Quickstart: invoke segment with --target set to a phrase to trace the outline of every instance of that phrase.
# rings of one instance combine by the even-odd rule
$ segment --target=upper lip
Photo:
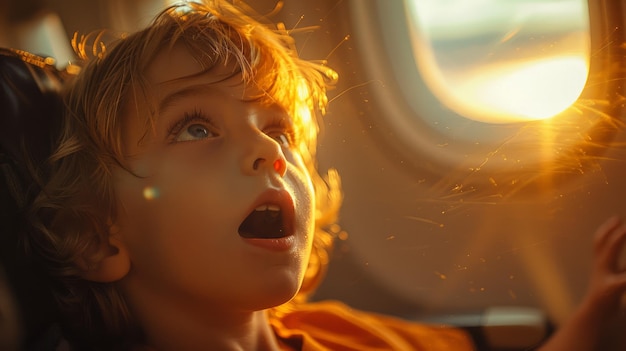
[[[263,205],[271,205],[278,206],[281,210],[283,221],[283,227],[285,230],[286,237],[294,234],[295,216],[295,208],[293,199],[289,192],[283,189],[270,188],[262,192],[254,201],[245,213],[244,219],[252,213],[257,208]]]

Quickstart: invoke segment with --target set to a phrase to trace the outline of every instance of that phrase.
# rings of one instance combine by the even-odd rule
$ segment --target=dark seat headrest
[[[62,105],[59,93],[63,82],[65,78],[63,73],[56,69],[47,59],[22,51],[0,48],[0,154],[3,154],[4,161],[10,160],[26,181],[32,181],[28,166],[29,162],[38,166],[43,165],[51,153],[58,126],[61,119]]]
[[[44,58],[22,51],[0,48],[0,269],[5,271],[8,284],[15,298],[20,316],[24,350],[49,349],[40,345],[47,343],[42,336],[47,334],[56,321],[56,312],[45,270],[37,261],[26,255],[20,243],[22,238],[29,235],[34,230],[24,214],[29,204],[37,194],[48,173],[47,161],[53,150],[61,122],[63,107],[60,91],[67,75],[57,69]]]

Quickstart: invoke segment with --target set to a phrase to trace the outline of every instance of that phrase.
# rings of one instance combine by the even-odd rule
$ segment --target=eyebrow
[[[158,107],[158,114],[161,115],[177,101],[183,99],[187,97],[198,95],[204,93],[210,93],[215,91],[215,88],[206,83],[189,86],[175,91],[167,95],[159,102]]]
[[[224,82],[238,75],[238,71],[234,71],[224,76],[213,81],[191,85],[175,91],[165,96],[158,104],[158,114],[160,115],[172,105],[177,100],[202,93],[210,93],[216,89],[211,86],[218,83]],[[180,79],[186,79],[205,75],[213,69],[211,66],[210,68],[193,75],[179,78]],[[166,83],[178,80],[178,79],[162,82]]]

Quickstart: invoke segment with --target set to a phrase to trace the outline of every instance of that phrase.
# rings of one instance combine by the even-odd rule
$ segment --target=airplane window
[[[514,14],[496,15],[494,21],[511,25],[507,29],[482,28],[494,41],[481,37],[476,48],[471,49],[472,40],[455,39],[452,43],[463,45],[440,52],[430,51],[429,47],[440,47],[422,40],[416,48],[410,29],[421,30],[422,39],[435,34],[411,24],[407,12],[412,5],[402,1],[374,0],[366,1],[352,0],[350,4],[349,30],[337,33],[338,38],[350,33],[351,50],[340,51],[353,55],[350,68],[339,72],[340,83],[350,79],[345,92],[339,88],[341,111],[333,105],[326,136],[321,151],[326,163],[337,167],[345,182],[345,205],[342,211],[342,228],[349,234],[338,246],[339,255],[347,257],[345,265],[334,269],[333,283],[341,284],[351,302],[368,308],[376,304],[385,310],[406,311],[406,305],[390,306],[384,296],[399,297],[424,311],[512,304],[544,307],[556,321],[567,315],[577,298],[576,280],[589,262],[582,260],[590,233],[580,225],[594,216],[596,221],[608,211],[623,211],[623,197],[615,196],[623,175],[623,105],[624,22],[622,1],[596,0],[576,4],[581,12],[562,10],[558,19],[552,11],[571,2],[502,0]],[[440,75],[502,67],[507,64],[530,63],[567,56],[584,64],[578,80],[585,83],[564,106],[565,111],[546,119],[488,123],[484,112],[467,119],[463,111],[454,110],[436,92],[419,62],[425,54],[438,59]],[[490,8],[462,6],[471,0],[415,0],[445,6],[447,11],[463,13],[463,19],[450,15],[446,26],[471,20],[482,23]],[[530,94],[553,83],[545,73]],[[381,282],[380,298],[366,298],[372,295],[371,282]],[[449,51],[473,61],[450,62]],[[471,28],[456,28],[454,35],[474,35]],[[551,17],[549,31],[533,23]],[[524,17],[523,3],[532,5],[524,11],[541,11]],[[576,71],[559,63],[554,70]],[[576,50],[568,53],[564,49],[565,41]],[[520,29],[516,32],[510,28],[515,18]],[[560,20],[579,23],[561,27]],[[505,57],[489,56],[489,50]],[[441,22],[446,19],[431,18],[431,22]],[[482,12],[480,20],[470,18]]]
[[[608,92],[615,89],[610,57],[615,49],[616,31],[607,25],[602,3],[579,0],[444,0],[408,0],[401,2],[374,0],[366,4],[356,1],[351,8],[354,13],[355,39],[363,53],[361,59],[369,75],[372,90],[385,117],[378,129],[409,160],[429,158],[432,170],[450,179],[453,171],[465,181],[473,177],[485,187],[494,182],[517,188],[522,184],[536,183],[538,177],[586,172],[594,165],[583,160],[591,160],[608,145],[613,131],[612,110],[617,102]]]
[[[509,122],[513,120],[541,119],[551,117],[564,110],[577,100],[587,80],[589,53],[589,25],[587,3],[583,0],[518,0],[514,1],[506,0],[406,0],[406,7],[418,66],[428,85],[441,101],[465,117],[488,122]]]
[[[584,88],[588,73],[589,49],[589,29],[588,8],[585,0],[473,0],[405,0],[412,39],[412,44],[420,71],[429,87],[441,101],[464,117],[487,122],[505,122],[549,118],[566,109],[576,101]]]

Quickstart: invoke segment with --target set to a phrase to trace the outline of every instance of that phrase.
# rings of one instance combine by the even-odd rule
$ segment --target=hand
[[[592,274],[587,293],[582,303],[579,316],[582,327],[591,328],[587,333],[592,337],[595,350],[624,350],[626,346],[626,337],[623,333],[626,329],[626,309],[622,304],[622,300],[626,292],[626,268],[620,260],[626,241],[626,226],[620,217],[612,217],[602,224],[596,231],[594,237],[594,257]]]
[[[622,299],[626,292],[626,267],[620,266],[620,256],[624,248],[626,240],[626,226],[619,217],[613,217],[606,221],[596,230],[594,238],[594,255],[592,273],[587,293],[579,307],[571,318],[567,320],[547,342],[538,349],[542,351],[611,351],[626,350],[626,309],[622,304]]]
[[[619,217],[611,217],[596,230],[594,237],[594,259],[591,279],[586,297],[583,303],[591,304],[598,313],[602,313],[607,317],[611,314],[615,314],[619,308],[622,297],[626,291],[626,267],[620,266],[620,255],[623,251],[626,238],[626,226]]]

